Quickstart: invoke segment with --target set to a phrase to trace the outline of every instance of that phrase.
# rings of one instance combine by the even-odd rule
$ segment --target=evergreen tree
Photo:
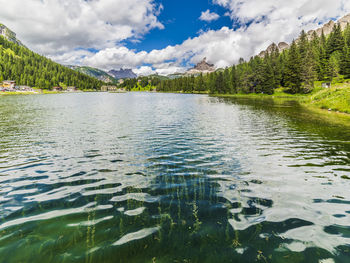
[[[302,80],[301,79],[301,60],[295,40],[290,47],[286,64],[285,73],[285,83],[287,86],[290,93],[294,94],[300,92]]]

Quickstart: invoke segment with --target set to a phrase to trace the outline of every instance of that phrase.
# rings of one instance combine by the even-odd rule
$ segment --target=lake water
[[[349,119],[326,114],[318,114],[302,108],[292,102],[278,102],[271,100],[221,99],[198,95],[129,93],[123,94],[92,93],[0,97],[0,262],[220,262],[315,262],[319,263],[350,262],[350,134]]]

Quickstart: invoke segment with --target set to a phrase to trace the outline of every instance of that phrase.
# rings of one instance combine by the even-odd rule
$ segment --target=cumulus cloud
[[[139,76],[146,76],[151,75],[157,73],[151,68],[153,67],[147,66],[141,66],[140,68],[134,69],[134,73],[135,73]]]
[[[163,6],[157,4],[152,0],[40,0],[0,0],[0,16],[1,22],[5,24],[17,33],[18,37],[24,41],[27,46],[42,54],[49,55],[56,55],[60,53],[70,52],[77,48],[93,48],[98,49],[112,47],[117,43],[126,39],[135,39],[145,34],[154,28],[163,28],[163,25],[158,21],[157,16]]]
[[[213,12],[210,12],[209,8],[207,11],[201,13],[201,15],[199,19],[203,21],[209,22],[219,19],[219,15]]]
[[[283,41],[290,42],[297,37],[302,29],[308,30],[316,28],[332,18],[337,18],[344,15],[350,11],[350,0],[291,0],[287,1],[275,0],[213,0],[213,3],[227,9],[227,14],[232,18],[232,25],[216,30],[201,31],[198,36],[188,39],[177,45],[168,46],[162,49],[156,49],[149,52],[132,50],[122,45],[120,41],[141,36],[153,28],[163,28],[162,24],[156,19],[161,7],[156,5],[153,0],[92,0],[88,1],[80,0],[25,0],[0,0],[0,18],[16,31],[23,40],[43,52],[49,52],[52,59],[62,63],[83,64],[107,70],[118,68],[131,68],[140,74],[167,74],[184,71],[186,67],[198,62],[205,57],[217,67],[225,67],[237,63],[240,57],[247,59],[265,49],[272,42],[278,42]],[[98,52],[88,51],[77,47],[96,48]],[[208,9],[205,13],[212,14]]]
[[[171,46],[158,50],[136,52],[125,47],[121,47],[109,48],[102,50],[95,54],[85,57],[81,63],[107,70],[114,68],[126,67],[135,68],[144,64],[149,64],[153,66],[157,72],[167,73],[180,72],[184,71],[184,65],[188,65],[200,61],[205,55],[211,63],[215,63],[217,67],[225,67],[231,65],[233,61],[238,60],[240,55],[247,55],[244,49],[239,46],[244,35],[226,27],[219,30],[209,30],[197,37],[188,39],[179,45]],[[238,50],[240,52],[234,52]]]
[[[188,39],[180,44],[149,52],[138,52],[122,47],[104,50],[85,59],[84,63],[94,66],[102,67],[126,66],[135,68],[145,63],[149,64],[157,72],[170,73],[183,70],[188,63],[196,63],[205,57],[217,67],[225,67],[237,63],[240,57],[247,59],[263,50],[272,42],[291,41],[298,36],[302,29],[308,30],[316,28],[332,18],[340,17],[350,11],[350,2],[345,0],[336,0],[332,1],[324,0],[291,0],[287,2],[278,0],[267,0],[262,2],[258,0],[214,0],[214,3],[226,8],[234,24],[239,23],[239,28],[223,27],[218,30],[210,30],[201,32],[199,36]]]

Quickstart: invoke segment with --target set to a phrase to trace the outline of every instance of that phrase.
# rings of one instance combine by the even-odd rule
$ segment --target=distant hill
[[[131,70],[133,69],[122,69],[122,68],[119,70],[111,70],[107,73],[116,79],[126,79],[131,78],[129,79],[137,78],[137,75]]]
[[[116,79],[104,71],[99,69],[85,66],[76,66],[68,65],[69,68],[79,72],[95,78],[106,83],[113,83],[117,81]]]
[[[175,73],[167,75],[168,78],[171,79],[175,79],[184,77],[186,75],[183,73]]]
[[[162,81],[163,80],[167,80],[171,79],[167,76],[166,76],[155,74],[147,76],[150,78],[158,79]]]
[[[7,80],[15,80],[18,85],[23,85],[45,89],[50,89],[55,86],[59,86],[61,83],[67,86],[74,86],[81,90],[92,89],[100,89],[102,82],[94,78],[68,68],[55,62],[28,49],[16,38],[16,34],[3,25],[1,25],[0,44],[0,81]]]

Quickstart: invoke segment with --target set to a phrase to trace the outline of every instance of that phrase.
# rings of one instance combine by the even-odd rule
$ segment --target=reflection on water
[[[152,94],[65,94],[41,96],[17,96],[0,98],[0,262],[34,262],[41,257],[47,262],[350,262],[350,131],[346,117],[333,120],[304,109],[292,102],[277,102],[272,100],[220,99],[196,95]]]

